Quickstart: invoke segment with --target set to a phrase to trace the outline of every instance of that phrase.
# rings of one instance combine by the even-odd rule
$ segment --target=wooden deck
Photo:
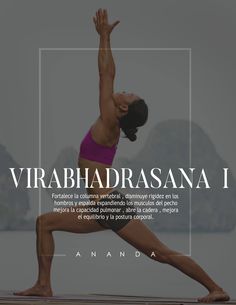
[[[133,304],[142,305],[182,305],[199,304],[196,299],[188,298],[170,298],[160,297],[132,296],[110,295],[93,294],[85,295],[60,295],[48,298],[36,297],[24,297],[14,296],[11,291],[0,291],[0,304],[13,305],[19,304],[32,305],[51,305],[55,304],[68,305],[93,305],[98,304],[125,305],[135,305]],[[236,305],[236,300],[232,300],[228,302],[217,302],[218,305],[223,304],[232,304]]]

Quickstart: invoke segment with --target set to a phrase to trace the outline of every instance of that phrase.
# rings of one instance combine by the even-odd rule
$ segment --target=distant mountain
[[[26,182],[25,175],[22,174],[22,179],[20,184],[18,188],[15,188],[11,175],[9,168],[19,168],[20,166],[12,157],[3,145],[0,144],[0,230],[28,230],[33,228],[33,221],[25,219],[26,214],[30,208],[28,192],[25,186]]]
[[[191,152],[192,158],[191,167],[195,168],[195,171],[198,175],[200,169],[204,168],[206,172],[211,189],[192,189],[191,194],[191,200],[192,206],[191,210],[192,222],[192,231],[214,232],[219,231],[221,232],[234,230],[236,222],[236,182],[229,168],[229,177],[228,179],[229,189],[223,189],[222,169],[229,166],[220,156],[217,152],[209,136],[203,130],[200,126],[192,122],[191,127]],[[189,121],[183,120],[169,120],[157,124],[150,133],[142,150],[132,159],[127,158],[118,160],[115,167],[129,167],[133,169],[134,173],[138,174],[140,168],[144,168],[146,172],[153,167],[161,168],[164,177],[170,167],[176,176],[178,175],[177,167],[189,169],[189,156],[190,152],[189,147],[190,140],[189,135]],[[189,231],[190,197],[189,190],[173,189],[143,189],[138,192],[145,193],[160,193],[164,194],[171,193],[175,193],[179,194],[180,200],[180,214],[162,214],[157,216],[150,224],[154,229],[161,231]],[[138,191],[130,188],[128,191],[133,193]]]

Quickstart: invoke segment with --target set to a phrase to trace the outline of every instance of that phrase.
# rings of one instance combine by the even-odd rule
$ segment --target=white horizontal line
[[[48,257],[51,256],[55,256],[62,257],[67,255],[65,254],[54,254],[52,255],[39,255],[42,256]]]
[[[111,48],[112,50],[129,51],[191,51],[191,48]],[[39,51],[79,51],[83,50],[86,51],[92,51],[99,50],[99,48],[39,48]]]

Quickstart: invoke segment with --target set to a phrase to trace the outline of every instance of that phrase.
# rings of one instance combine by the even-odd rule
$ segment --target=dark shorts
[[[99,212],[95,214],[99,214],[99,219],[97,219],[97,222],[105,228],[111,229],[112,230],[116,232],[123,228],[124,226],[128,224],[130,220],[132,220],[134,215],[136,215],[136,212],[132,210],[134,209],[133,205],[129,205],[130,200],[126,199],[124,195],[120,192],[116,190],[115,190],[108,194],[108,197],[102,199],[98,202]]]

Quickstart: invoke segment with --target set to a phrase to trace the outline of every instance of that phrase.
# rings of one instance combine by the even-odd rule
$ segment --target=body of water
[[[61,232],[54,232],[56,248],[52,271],[52,284],[55,294],[70,293],[95,293],[118,294],[175,297],[197,297],[206,294],[206,289],[171,266],[158,263],[142,255],[137,258],[136,250],[110,231],[87,234],[76,234]],[[19,290],[27,288],[34,283],[37,275],[37,264],[35,248],[35,232],[0,232],[1,248],[0,290]],[[232,298],[236,298],[235,276],[236,266],[235,262],[236,252],[236,231],[229,233],[203,234],[198,233],[192,234],[191,256],[230,294]],[[189,236],[185,234],[178,234],[162,233],[157,236],[170,247],[187,254],[189,245]],[[91,257],[91,251],[96,251],[97,257]],[[120,251],[125,251],[125,257],[120,257]]]

